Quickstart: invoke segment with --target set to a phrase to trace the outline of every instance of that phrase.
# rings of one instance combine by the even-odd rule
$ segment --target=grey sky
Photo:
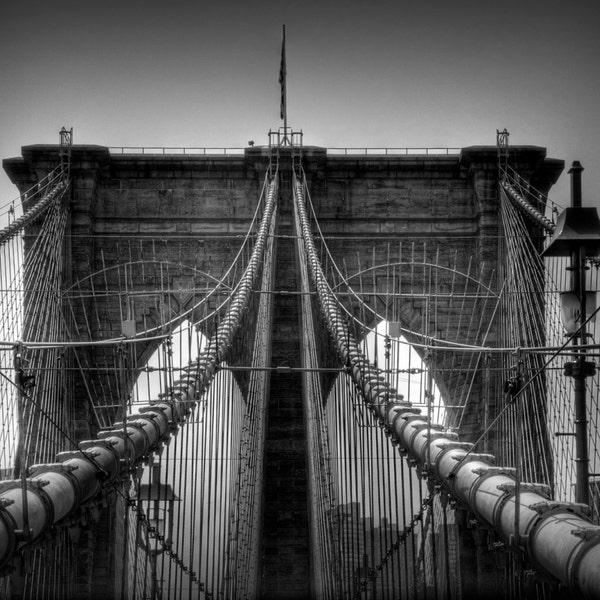
[[[600,161],[595,145],[600,136],[598,65],[600,46],[594,2],[517,1],[408,2],[404,1],[346,2],[285,1],[253,3],[240,1],[200,2],[107,1],[100,3],[65,0],[50,2],[23,0],[4,7],[0,28],[0,157],[18,156],[22,145],[57,142],[61,126],[74,127],[74,142],[119,146],[244,146],[249,139],[267,144],[267,131],[280,125],[278,78],[282,23],[287,26],[288,105],[289,125],[304,131],[305,144],[328,146],[459,146],[495,143],[495,129],[508,128],[512,143],[547,146],[549,156],[584,163],[584,204],[600,199]],[[568,204],[568,183],[566,173],[552,195],[556,202]],[[0,172],[0,205],[17,193]]]

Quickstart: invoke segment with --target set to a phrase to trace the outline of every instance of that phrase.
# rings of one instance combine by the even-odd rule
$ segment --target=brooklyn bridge
[[[508,131],[497,132],[497,145],[461,148],[325,148],[303,145],[302,133],[286,127],[268,133],[268,143],[240,148],[117,148],[73,144],[73,131],[61,130],[59,144],[24,146],[21,157],[4,159],[3,167],[18,189],[18,198],[0,207],[0,598],[31,599],[467,599],[476,598],[535,599],[600,598],[600,466],[596,314],[600,244],[600,223],[595,209],[582,207],[582,166],[570,166],[571,198],[550,199],[550,190],[566,166],[537,146],[510,146]]]

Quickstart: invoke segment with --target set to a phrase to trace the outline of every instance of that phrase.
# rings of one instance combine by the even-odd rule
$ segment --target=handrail
[[[462,149],[457,147],[393,147],[389,148],[383,147],[337,147],[329,148],[326,149],[328,154],[339,155],[425,155],[429,156],[450,155],[459,155]]]
[[[128,146],[124,147],[109,147],[108,149],[111,154],[124,155],[188,155],[192,156],[197,155],[223,155],[227,156],[234,155],[243,155],[246,149],[242,147],[170,147],[152,146],[148,147],[136,146]]]
[[[184,155],[188,156],[205,155],[238,156],[245,153],[247,147],[198,147],[126,146],[112,146],[107,148],[111,154],[120,155]],[[413,156],[417,155],[438,156],[458,156],[462,149],[457,147],[327,147],[326,152],[330,155],[398,155]]]

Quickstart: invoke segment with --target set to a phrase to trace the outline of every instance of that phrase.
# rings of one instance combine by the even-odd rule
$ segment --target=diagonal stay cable
[[[241,325],[241,319],[258,282],[277,197],[277,184],[275,179],[269,186],[262,217],[253,251],[236,292],[208,347],[188,369],[180,381],[175,382],[167,396],[156,400],[122,423],[105,430],[96,439],[79,442],[79,449],[93,457],[97,464],[95,468],[77,452],[60,453],[57,458],[63,463],[46,465],[28,481],[28,496],[33,503],[48,505],[51,510],[40,510],[36,522],[30,523],[32,543],[39,540],[47,529],[76,511],[82,504],[98,497],[100,493],[119,479],[127,465],[135,465],[166,443],[179,425],[184,423],[196,402],[209,386],[221,362],[225,358],[235,336]],[[6,482],[0,493],[0,564],[6,564],[22,545],[14,531],[23,529],[22,498],[10,491],[10,482]]]
[[[527,532],[527,538],[514,540],[530,559],[546,572],[556,577],[575,593],[592,598],[600,598],[600,580],[597,569],[597,561],[600,554],[600,537],[575,504],[553,504],[545,491],[530,484],[526,494],[521,493],[519,503],[515,499],[519,483],[509,470],[493,467],[491,456],[473,454],[473,444],[461,443],[456,435],[448,432],[440,425],[433,425],[389,386],[386,381],[378,381],[379,370],[365,358],[349,331],[335,298],[328,286],[312,239],[309,220],[304,203],[302,186],[294,180],[295,199],[300,215],[302,235],[307,252],[312,279],[317,290],[319,303],[333,341],[363,399],[378,421],[390,434],[391,441],[395,441],[417,464],[428,465],[427,474],[433,484],[446,484],[451,495],[470,508],[480,521],[506,539],[514,535],[513,519],[503,515],[516,509],[521,532]],[[561,536],[561,545],[556,552],[549,547],[548,540]],[[469,460],[464,459],[469,447]],[[558,355],[557,350],[549,360]],[[479,493],[479,486],[486,488]]]

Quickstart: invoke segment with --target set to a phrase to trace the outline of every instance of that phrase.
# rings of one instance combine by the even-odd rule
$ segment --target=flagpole
[[[283,26],[283,35],[281,59],[280,72],[281,96],[281,100],[280,115],[283,119],[284,123],[284,137],[283,142],[284,146],[287,138],[287,83],[286,50],[285,23]]]
[[[285,29],[285,25],[283,25],[283,43],[282,50],[283,70],[283,91],[284,113],[284,135],[287,139],[287,77],[286,50],[285,46],[286,40],[285,36],[286,32]]]

